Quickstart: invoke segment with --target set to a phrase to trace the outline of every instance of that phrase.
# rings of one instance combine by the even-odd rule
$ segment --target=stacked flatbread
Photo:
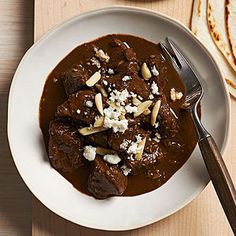
[[[236,0],[194,0],[193,10],[192,17],[191,29],[197,37],[206,47],[210,51],[217,63],[227,83],[229,92],[236,98]]]

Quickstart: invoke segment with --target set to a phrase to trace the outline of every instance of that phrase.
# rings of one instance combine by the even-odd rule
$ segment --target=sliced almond
[[[151,124],[153,127],[156,123],[156,121],[160,108],[161,104],[161,100],[158,100],[155,104],[152,110],[151,119]]]
[[[144,102],[139,104],[137,108],[137,112],[134,113],[134,117],[136,117],[143,113],[145,110],[149,108],[152,103],[152,101],[150,100],[148,100]]]
[[[97,147],[96,149],[96,153],[100,155],[115,154],[116,152],[114,150],[108,149],[101,147]]]
[[[95,121],[93,126],[96,127],[102,127],[104,123],[104,118],[105,117],[101,116],[99,117],[95,120]]]
[[[82,134],[84,136],[90,135],[96,133],[101,132],[107,130],[107,128],[101,127],[85,127],[80,129],[79,130],[80,134]]]
[[[104,114],[102,100],[102,95],[103,94],[99,93],[95,95],[95,103],[98,110],[103,117]]]
[[[113,108],[118,110],[120,108],[116,103],[109,100],[107,100],[107,104]]]
[[[123,114],[122,113],[119,117],[120,120],[124,120],[125,119],[125,115]]]
[[[102,85],[98,84],[95,85],[96,87],[101,93],[104,97],[108,97],[108,95],[106,91]]]
[[[146,138],[145,138],[138,144],[138,148],[140,151],[139,152],[135,154],[135,159],[137,160],[141,160],[144,149],[146,142]]]
[[[133,96],[132,101],[133,105],[138,106],[141,102],[138,98],[134,97]]]
[[[141,67],[141,73],[143,77],[145,80],[149,80],[152,76],[151,72],[148,67],[146,63],[143,63]]]
[[[95,72],[86,82],[86,85],[89,87],[91,87],[95,85],[101,78],[101,73],[99,71]]]
[[[107,53],[105,53],[102,49],[94,48],[95,52],[95,56],[98,57],[101,61],[105,61],[107,64],[109,62],[110,58]]]
[[[150,109],[146,109],[143,113],[144,115],[148,115],[152,112],[151,111]]]

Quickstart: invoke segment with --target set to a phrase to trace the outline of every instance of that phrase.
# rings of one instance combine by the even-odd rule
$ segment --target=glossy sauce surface
[[[165,157],[159,160],[157,177],[154,179],[148,178],[146,174],[132,175],[128,175],[128,185],[123,195],[121,196],[131,196],[141,194],[156,189],[165,183],[188,159],[196,145],[197,141],[195,129],[190,116],[187,111],[180,109],[181,101],[172,102],[169,95],[171,87],[184,92],[184,87],[180,79],[170,64],[166,60],[163,64],[163,68],[159,68],[159,70],[167,70],[167,83],[163,92],[166,96],[169,104],[178,118],[179,130],[178,134],[172,139],[163,141],[160,142],[160,146],[165,153]],[[64,102],[67,98],[62,82],[59,78],[61,73],[68,70],[73,64],[81,64],[85,65],[89,58],[93,57],[91,49],[92,45],[96,44],[97,47],[101,48],[108,53],[108,55],[112,54],[109,44],[112,38],[116,38],[128,43],[134,50],[141,61],[146,59],[151,55],[161,55],[161,50],[159,45],[140,38],[128,35],[110,35],[98,39],[94,41],[80,46],[76,48],[59,63],[47,78],[41,100],[40,107],[40,124],[43,134],[46,148],[48,147],[49,131],[49,125],[51,120],[53,120],[58,105]],[[75,188],[82,192],[90,195],[87,189],[87,181],[91,165],[87,164],[70,173],[59,171],[68,181],[72,183]],[[170,148],[163,142],[171,142],[171,148]],[[180,143],[181,147],[177,152],[175,149]],[[93,69],[95,72],[96,68]]]

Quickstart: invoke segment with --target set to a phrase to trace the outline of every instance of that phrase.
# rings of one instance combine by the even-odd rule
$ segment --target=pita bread
[[[235,97],[236,97],[236,74],[235,72],[222,55],[222,54],[218,49],[212,39],[208,29],[206,11],[207,13],[207,0],[195,0],[194,2],[193,9],[191,27],[191,29],[196,36],[206,47],[214,57],[214,58],[220,69],[224,79],[226,80],[228,86],[227,86],[230,93]]]
[[[236,62],[233,56],[230,45],[227,35],[227,33],[225,21],[225,1],[221,0],[208,0],[207,9],[207,24],[208,22],[209,31],[214,42],[229,63],[236,72]]]
[[[236,61],[236,1],[234,0],[226,0],[225,3],[225,12],[226,28],[227,34],[229,41],[232,53],[233,53],[234,60]]]

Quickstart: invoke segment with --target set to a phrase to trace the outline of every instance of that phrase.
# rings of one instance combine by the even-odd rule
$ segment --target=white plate
[[[173,19],[158,13],[141,9],[124,7],[111,7],[89,12],[78,16],[60,26],[56,27],[30,48],[22,60],[16,72],[10,89],[8,119],[8,136],[12,154],[16,165],[25,183],[36,197],[47,207],[59,215],[75,223],[92,228],[108,230],[125,230],[137,228],[157,221],[177,211],[191,201],[202,191],[209,181],[208,175],[198,149],[196,149],[185,165],[163,186],[149,193],[133,197],[113,197],[107,200],[96,200],[79,192],[66,180],[52,168],[47,160],[38,119],[39,103],[45,81],[48,75],[61,59],[77,46],[103,35],[115,33],[130,34],[139,36],[157,43],[167,36],[172,37],[195,67],[204,87],[205,93],[202,103],[202,120],[207,129],[211,132],[223,154],[224,154],[229,135],[230,115],[229,98],[225,88],[225,84],[215,63],[208,51],[193,35],[187,28]]]

